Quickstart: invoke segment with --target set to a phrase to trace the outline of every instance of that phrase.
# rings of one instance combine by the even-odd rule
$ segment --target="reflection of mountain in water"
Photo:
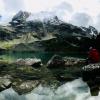
[[[69,82],[59,87],[55,90],[51,89],[53,88],[47,87],[42,87],[41,85],[34,89],[31,93],[24,95],[19,96],[18,94],[11,89],[6,90],[0,93],[0,100],[99,100],[100,96],[96,97],[92,97],[90,96],[90,92],[88,87],[86,83],[84,83],[81,79],[77,79],[71,82]]]

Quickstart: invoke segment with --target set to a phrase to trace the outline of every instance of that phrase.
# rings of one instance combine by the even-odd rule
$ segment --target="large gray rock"
[[[31,81],[27,80],[25,81],[21,81],[17,83],[18,82],[14,82],[12,86],[15,91],[20,95],[25,94],[32,91],[35,87],[39,85],[39,81],[35,80],[36,81],[29,80]]]
[[[85,64],[86,60],[84,59],[71,57],[65,57],[63,58],[65,62],[65,65],[66,67],[71,66],[78,65],[82,64],[81,65]]]
[[[61,67],[59,68],[64,67],[65,63],[65,62],[62,57],[58,55],[55,55],[48,61],[47,66],[49,68],[58,68]]]
[[[100,63],[96,63],[94,64],[90,64],[83,67],[82,70],[85,71],[89,72],[90,71],[99,70],[100,68]]]
[[[10,79],[9,80],[6,76],[4,77],[0,77],[0,92],[11,87],[12,83]]]
[[[47,65],[49,68],[58,67],[56,68],[61,67],[63,67],[61,68],[66,67],[78,65],[85,65],[85,61],[86,63],[85,59],[81,59],[72,57],[62,57],[58,55],[55,55],[48,61]]]
[[[91,64],[87,65],[82,68],[82,75],[83,81],[85,81],[88,85],[90,88],[91,95],[94,95],[92,96],[97,95],[98,95],[100,87],[100,63],[95,63],[97,64]]]
[[[29,58],[25,59],[19,59],[14,63],[21,65],[26,65],[35,67],[39,67],[42,66],[42,62],[41,59],[33,58],[35,59]]]
[[[32,91],[35,87],[39,85],[39,81],[37,80],[23,80],[15,78],[15,79],[10,76],[10,75],[6,75],[2,77],[0,77],[0,92],[4,91],[5,90],[12,87],[17,93],[21,95]],[[11,78],[13,80],[11,83]]]

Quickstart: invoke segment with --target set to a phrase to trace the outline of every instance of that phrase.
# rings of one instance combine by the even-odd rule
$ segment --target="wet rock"
[[[71,66],[78,65],[82,64],[81,65],[85,64],[86,60],[85,62],[85,59],[82,59],[70,57],[64,57],[65,65],[66,67]]]
[[[3,62],[0,62],[0,76],[2,77],[2,80],[1,79],[0,80],[1,86],[0,84],[1,88],[0,88],[1,90],[0,91],[2,91],[12,86],[12,87],[17,93],[21,95],[21,94],[25,94],[32,91],[38,84],[44,84],[46,83],[48,85],[53,85],[58,84],[55,77],[52,74],[47,68],[48,67],[42,66],[44,67],[40,67],[37,69],[38,68],[34,68],[31,66],[22,65],[18,64],[18,65],[14,63],[10,63],[10,64],[6,62],[7,63]],[[7,84],[4,85],[5,82],[2,83],[2,81],[3,80],[5,79],[10,80],[11,82],[11,86],[7,85],[9,84],[5,85]]]
[[[85,81],[88,85],[90,88],[91,95],[96,96],[94,95],[98,95],[100,86],[100,63],[95,63],[97,64],[91,64],[87,65],[82,68],[82,75],[83,81]]]
[[[97,64],[91,64],[87,65],[82,68],[83,71],[88,71],[86,72],[90,71],[93,71],[97,69],[100,69],[100,63],[95,63]]]
[[[96,63],[98,64],[91,64],[87,65],[82,68],[82,76],[84,81],[87,81],[92,79],[99,78],[100,76],[100,63]]]
[[[47,67],[49,67],[49,69],[59,82],[64,83],[69,82],[67,81],[71,81],[77,78],[81,77],[81,70],[82,66],[86,65],[85,62],[85,61],[86,60],[77,58],[69,57],[59,57],[60,60],[58,60],[58,57],[59,56],[55,57],[55,56],[53,57],[57,58],[57,60],[57,61],[56,61],[55,60],[55,59],[52,58],[48,63]],[[56,62],[62,62],[59,64]]]
[[[18,60],[14,63],[21,65],[25,65],[25,60],[21,58],[20,59],[16,59]]]
[[[29,80],[25,80],[27,81],[20,81],[20,84],[19,82],[17,83],[18,82],[13,83],[13,86],[12,86],[15,91],[20,95],[25,94],[32,91],[33,89],[39,85],[39,81],[35,80],[36,81]]]
[[[14,90],[19,94],[22,95],[20,94],[25,94],[32,91],[38,84],[41,84],[45,86],[45,85],[48,86],[53,86],[57,87],[59,85],[75,79],[81,76],[79,73],[81,68],[82,68],[82,64],[81,62],[80,67],[74,66],[76,63],[71,67],[65,67],[65,64],[67,60],[67,57],[66,59],[61,57],[57,55],[53,56],[51,60],[48,62],[47,67],[44,65],[42,67],[36,68],[32,68],[37,65],[33,65],[36,63],[41,61],[36,59],[36,60],[28,58],[29,59],[20,59],[15,62],[16,63],[0,62],[0,76],[4,78],[2,79],[7,79],[11,80],[12,84],[13,85],[11,85]],[[72,62],[71,57],[69,61],[68,59],[68,62]],[[3,88],[4,91],[7,88]],[[70,65],[71,64],[67,64],[66,66]],[[77,62],[79,62],[78,60]],[[79,67],[79,71],[78,69]],[[50,68],[47,68],[48,67]]]
[[[50,69],[51,68],[55,67],[53,68],[58,67],[56,68],[61,67],[67,67],[72,66],[79,65],[83,66],[81,65],[85,65],[85,61],[86,63],[85,59],[82,59],[70,57],[64,57],[64,58],[58,55],[54,55],[51,59],[50,61],[49,59],[49,63],[48,61],[47,65]]]
[[[39,67],[43,64],[42,63],[41,59],[36,59],[38,58],[32,59],[29,58],[25,60],[25,64],[28,65],[35,67]]]
[[[10,80],[12,79],[11,75],[6,74],[6,75],[1,78],[7,79],[11,79]]]
[[[48,61],[47,66],[49,68],[55,68],[64,67],[65,63],[65,62],[62,57],[58,55],[55,55]]]
[[[35,59],[28,58],[26,59],[19,59],[14,63],[21,65],[26,65],[34,67],[41,67],[42,65],[41,59],[33,58]]]
[[[12,83],[10,80],[10,79],[4,77],[0,77],[0,92],[11,87]]]

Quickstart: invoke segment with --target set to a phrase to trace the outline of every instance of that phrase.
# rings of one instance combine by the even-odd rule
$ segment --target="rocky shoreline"
[[[19,59],[12,63],[9,63],[4,61],[0,61],[0,92],[7,89],[12,87],[19,95],[26,94],[30,92],[40,84],[45,87],[45,86],[49,86],[53,88],[56,88],[61,85],[67,82],[72,81],[81,77],[82,77],[83,81],[87,83],[90,88],[91,95],[95,96],[98,95],[99,91],[100,83],[99,79],[100,73],[100,63],[86,65],[86,63],[85,59],[76,58],[70,57],[62,57],[58,55],[54,55],[47,63],[48,64],[43,64],[41,60],[42,59],[33,58],[35,59],[30,58],[24,59]]]
[[[31,58],[25,59],[18,59],[16,62],[10,63],[2,61],[0,61],[0,91],[2,91],[11,87],[19,94],[21,95],[30,92],[36,87],[40,84],[42,84],[44,86],[50,86],[54,88],[56,88],[62,84],[64,84],[66,82],[71,81],[80,77],[81,75],[81,69],[85,64],[85,60],[83,59],[74,58],[66,57],[63,58],[57,55],[56,55],[52,57],[47,64],[44,65],[40,59],[29,59]]]
[[[100,40],[100,34],[96,28],[92,26],[86,27],[80,27],[64,22],[61,20],[56,16],[54,16],[46,21],[34,20],[28,20],[28,18],[32,15],[28,12],[19,11],[15,16],[14,15],[8,25],[3,26],[2,24],[0,27],[0,53],[4,52],[4,53],[9,51],[14,52],[15,57],[16,52],[63,52],[86,53],[87,52],[89,47],[92,46],[96,48],[100,51],[100,44],[99,46]],[[60,85],[78,78],[82,77],[83,81],[85,81],[88,85],[90,87],[90,91],[92,95],[98,95],[100,84],[99,78],[100,74],[100,64],[92,64],[86,65],[85,59],[66,57],[60,57],[59,55],[55,55],[46,63],[48,64],[43,64],[41,60],[42,59],[30,59],[32,58],[22,59],[23,58],[18,59],[14,62],[8,62],[2,61],[3,59],[4,58],[0,58],[0,92],[7,89],[11,87],[20,95],[25,94],[31,91],[40,84],[44,86],[49,86],[55,88],[56,88]]]

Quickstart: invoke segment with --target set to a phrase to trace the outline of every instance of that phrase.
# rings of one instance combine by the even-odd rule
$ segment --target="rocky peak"
[[[13,17],[12,21],[14,21],[17,20],[15,21],[21,20],[25,20],[29,17],[30,13],[24,11],[20,11]]]
[[[96,28],[92,26],[87,27],[89,28],[83,27],[81,27],[82,31],[83,31],[89,35],[92,36],[97,36],[99,34]]]
[[[50,24],[57,25],[59,25],[64,22],[62,21],[56,16],[51,17],[53,18],[47,19],[47,21],[44,20],[44,22],[46,22]]]
[[[90,34],[97,36],[98,35],[98,31],[96,30],[97,29],[92,26],[89,26]]]
[[[21,25],[22,26],[25,22],[26,24],[26,20],[30,15],[30,13],[24,11],[20,11],[11,19],[13,20],[9,23],[13,26],[17,26]]]

